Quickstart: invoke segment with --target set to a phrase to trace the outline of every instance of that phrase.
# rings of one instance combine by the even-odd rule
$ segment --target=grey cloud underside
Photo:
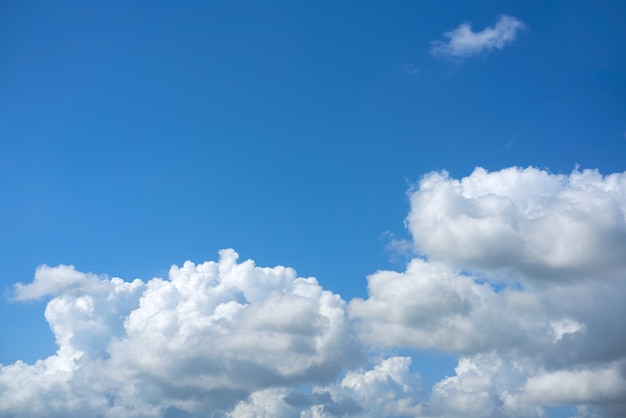
[[[290,267],[260,268],[251,261],[239,262],[233,249],[220,252],[220,261],[171,267],[168,279],[126,281],[78,272],[71,266],[39,267],[31,284],[16,284],[15,299],[26,300],[52,296],[45,313],[59,348],[56,354],[30,365],[20,362],[0,367],[0,416],[23,417],[55,416],[196,417],[466,416],[470,417],[543,416],[545,407],[576,404],[578,417],[626,415],[626,329],[622,323],[626,309],[626,172],[604,176],[591,169],[558,176],[539,169],[514,167],[491,173],[479,168],[463,179],[450,178],[446,172],[428,173],[409,194],[411,209],[406,221],[418,254],[403,271],[378,271],[367,278],[368,298],[346,302],[310,278],[299,278]],[[367,359],[362,353],[400,348],[427,349],[460,355],[454,374],[427,388],[410,356]]]

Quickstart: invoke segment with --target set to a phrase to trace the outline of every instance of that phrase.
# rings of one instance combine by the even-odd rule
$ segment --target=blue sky
[[[7,366],[21,360],[29,364],[56,354],[63,331],[52,332],[43,311],[56,312],[52,300],[95,296],[66,270],[41,276],[50,283],[22,294],[13,285],[32,282],[38,266],[74,265],[76,271],[133,281],[167,277],[171,265],[219,259],[218,250],[231,248],[260,267],[289,266],[301,277],[316,277],[320,288],[340,296],[364,361],[355,365],[346,360],[333,376],[338,381],[356,370],[391,370],[392,361],[373,366],[380,359],[412,358],[411,372],[425,378],[427,388],[408,415],[451,413],[430,388],[463,364],[482,364],[489,352],[511,361],[502,341],[485,337],[481,347],[447,337],[437,342],[423,340],[419,326],[388,336],[394,320],[374,315],[378,303],[397,304],[382,290],[375,302],[367,278],[382,270],[414,278],[407,265],[422,259],[494,284],[494,288],[522,286],[547,305],[551,290],[537,284],[538,277],[574,277],[572,286],[612,275],[607,295],[624,289],[624,223],[612,210],[625,211],[622,180],[597,180],[587,168],[606,176],[626,170],[626,7],[618,1],[584,2],[225,2],[221,3],[107,2],[97,3],[69,2],[4,2],[0,7],[0,238],[0,330],[0,363]],[[502,213],[489,204],[476,203],[491,233],[478,233],[452,216],[465,210],[450,203],[430,181],[447,187],[464,178],[462,197],[473,200],[475,190],[513,200],[518,208],[531,201],[551,232],[544,240],[518,231],[520,242],[538,247],[552,236],[571,237],[553,244],[582,263],[556,253],[545,259],[498,232]],[[291,414],[348,408],[359,393],[319,387],[304,374],[298,382],[312,392],[295,406],[288,381],[270,385],[264,380],[242,389],[249,403],[222,406],[227,413],[260,406],[268,391],[281,391]],[[543,320],[555,330],[556,339],[609,326],[599,320],[624,310],[574,311],[550,305]],[[539,405],[555,417],[596,412],[610,416],[602,400],[591,395],[542,399],[529,388],[516,405]],[[552,217],[573,212],[540,197],[561,192],[587,203],[588,217],[559,220]],[[158,416],[179,411],[196,414],[201,408],[173,402],[153,412]],[[621,368],[625,350],[618,340],[604,351],[622,351],[605,364]],[[594,381],[579,363],[553,370],[576,373],[586,382]],[[616,200],[612,206],[582,185],[595,185]],[[582,342],[569,348],[576,355],[597,361]],[[494,295],[497,315],[518,311]],[[74,329],[66,344],[92,334]],[[546,377],[528,372],[525,387]],[[132,344],[130,329],[114,337]],[[479,332],[492,337],[500,325],[496,324]],[[470,255],[459,243],[482,250]],[[463,279],[448,279],[457,291]],[[555,366],[550,357],[536,367]],[[536,191],[538,201],[524,196]],[[491,176],[473,170],[482,166]],[[432,174],[446,169],[448,177]]]

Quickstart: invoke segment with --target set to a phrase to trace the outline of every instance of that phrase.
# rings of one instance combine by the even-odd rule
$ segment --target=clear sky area
[[[619,1],[378,1],[82,2],[5,1],[0,4],[0,417],[515,417],[626,417],[626,79],[626,3]]]

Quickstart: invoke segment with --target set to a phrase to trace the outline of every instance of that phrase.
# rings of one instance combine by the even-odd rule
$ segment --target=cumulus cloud
[[[511,16],[503,15],[497,19],[495,26],[488,27],[479,32],[474,32],[468,22],[462,24],[455,29],[444,33],[444,36],[448,41],[439,40],[432,42],[432,54],[438,57],[460,59],[489,52],[495,49],[502,49],[508,44],[514,41],[518,32],[526,26],[519,20]]]
[[[462,180],[450,178],[447,173],[429,173],[410,194],[411,210],[406,222],[420,256],[410,261],[404,272],[380,271],[368,277],[368,298],[351,300],[349,307],[350,315],[357,320],[362,341],[375,346],[442,350],[462,354],[455,375],[436,384],[430,397],[423,405],[425,411],[436,416],[501,416],[505,415],[542,416],[543,406],[592,403],[621,417],[626,409],[617,400],[626,399],[626,330],[618,318],[626,317],[623,296],[626,292],[626,173],[604,176],[593,170],[575,171],[569,175],[555,175],[539,169],[515,167],[491,173],[479,168]]]
[[[370,368],[350,371],[340,380],[330,385],[316,386],[309,392],[280,390],[276,389],[259,391],[240,403],[229,416],[234,417],[299,417],[303,418],[349,416],[357,416],[367,418],[376,418],[385,416],[402,417],[412,417],[421,415],[420,401],[424,395],[422,391],[422,380],[419,374],[410,371],[411,358],[397,356],[381,360]]]
[[[612,319],[626,315],[626,309],[621,300],[626,291],[625,283],[598,283],[593,280],[550,286],[520,288],[516,286],[499,289],[495,286],[454,271],[444,264],[415,259],[409,263],[406,272],[381,271],[368,278],[368,299],[356,299],[350,302],[350,314],[359,321],[363,340],[377,346],[398,346],[442,350],[455,353],[472,354],[495,348],[502,351],[541,352],[541,357],[557,362],[565,362],[560,357],[565,354],[580,359],[602,358],[613,359],[620,354],[618,347],[626,342],[626,333],[618,322]],[[599,309],[600,299],[604,305]]]
[[[231,250],[221,251],[219,262],[208,262],[197,265],[187,261],[182,267],[172,266],[168,280],[155,278],[145,283],[138,280],[129,283],[117,278],[100,280],[98,287],[76,285],[93,275],[85,275],[65,266],[45,269],[49,274],[38,275],[32,285],[19,286],[18,291],[36,297],[45,292],[60,292],[48,304],[46,315],[59,346],[57,354],[32,365],[18,363],[2,367],[0,374],[0,416],[164,416],[167,411],[175,410],[203,416],[231,410],[237,403],[256,391],[293,385],[322,384],[335,381],[340,372],[360,359],[359,343],[352,337],[345,311],[345,302],[337,295],[322,289],[314,278],[297,278],[293,270],[285,267],[259,268],[251,261],[237,263],[237,254]]]
[[[382,417],[507,416],[544,417],[548,406],[576,405],[577,417],[618,417],[626,415],[626,329],[623,325],[626,306],[626,173],[603,175],[594,170],[575,170],[566,176],[538,169],[513,167],[491,173],[479,168],[463,179],[454,179],[444,172],[428,173],[409,193],[411,208],[406,221],[416,254],[403,271],[378,271],[367,277],[368,296],[347,302],[319,285],[315,278],[300,278],[290,267],[257,267],[252,260],[240,262],[234,250],[221,250],[219,260],[171,267],[168,278],[128,281],[76,271],[73,266],[39,267],[32,283],[15,285],[15,299],[24,300],[51,296],[45,315],[56,338],[58,353],[32,364],[0,365],[0,416],[25,417],[119,416],[132,417]],[[398,349],[445,351],[459,356],[454,373],[427,388],[412,357],[394,355]],[[363,353],[377,353],[366,360]]]
[[[52,267],[45,265],[37,267],[33,282],[29,284],[17,283],[14,285],[15,300],[31,300],[40,299],[45,296],[55,294],[75,292],[75,293],[88,292],[106,291],[107,286],[105,281],[103,281],[97,276],[93,274],[87,274],[77,271],[74,266],[60,265],[56,267]]]
[[[490,173],[481,168],[476,168],[471,175],[460,180],[450,178],[446,172],[431,173],[423,177],[417,189],[410,193],[411,211],[407,219],[408,227],[413,236],[417,250],[431,259],[443,261],[462,268],[491,273],[501,270],[507,272],[508,277],[526,281],[549,281],[565,279],[592,277],[604,280],[623,278],[626,271],[626,173],[603,176],[596,170],[575,171],[568,175],[556,175],[531,167],[525,169],[514,167]]]
[[[593,401],[613,402],[624,401],[624,395],[626,391],[626,382],[623,369],[624,362],[616,362],[605,366],[571,370],[560,370],[552,372],[542,372],[528,379],[523,388],[522,394],[523,398],[549,405],[555,405],[585,403]]]

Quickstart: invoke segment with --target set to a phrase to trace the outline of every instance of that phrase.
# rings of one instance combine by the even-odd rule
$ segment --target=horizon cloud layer
[[[604,176],[595,170],[575,170],[567,176],[533,168],[512,167],[490,173],[480,167],[463,179],[453,179],[445,172],[427,173],[409,193],[410,209],[406,222],[416,254],[403,271],[377,271],[367,278],[368,298],[348,301],[320,286],[315,278],[300,278],[291,267],[258,267],[250,260],[239,262],[235,250],[221,250],[219,260],[171,267],[168,278],[128,281],[76,271],[73,266],[38,266],[32,284],[15,284],[14,300],[32,300],[51,295],[45,314],[59,347],[57,353],[30,365],[20,361],[0,367],[0,415],[18,417],[59,416],[204,417],[460,416],[545,416],[545,407],[576,404],[578,416],[623,416],[626,412],[626,331],[621,322],[626,313],[626,172]],[[426,389],[417,364],[410,356],[367,357],[365,353],[392,353],[398,349],[443,351],[460,356],[454,373]]]

